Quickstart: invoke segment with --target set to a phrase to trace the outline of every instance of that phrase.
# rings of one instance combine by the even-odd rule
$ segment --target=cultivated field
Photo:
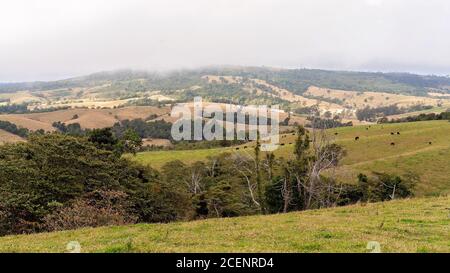
[[[67,124],[75,123],[79,123],[82,128],[101,128],[113,126],[116,122],[127,119],[131,120],[140,118],[145,119],[152,115],[162,116],[170,112],[169,107],[138,106],[127,107],[112,109],[69,109],[42,113],[20,114],[16,114],[0,115],[0,120],[8,121],[22,127],[32,130],[44,129],[46,131],[53,131],[56,129],[51,126],[53,122],[61,121]]]
[[[82,252],[369,252],[367,246],[369,241],[374,241],[380,244],[382,252],[450,252],[450,197],[434,197],[436,198],[410,199],[363,205],[359,204],[351,206],[274,215],[212,219],[199,221],[164,224],[139,224],[135,225],[94,228],[86,228],[73,231],[68,231],[30,235],[8,236],[0,238],[0,252],[67,252],[66,245],[72,240],[80,243]]]

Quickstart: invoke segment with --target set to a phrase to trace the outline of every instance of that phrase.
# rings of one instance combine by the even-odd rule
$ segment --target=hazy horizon
[[[86,75],[98,72],[127,69],[153,71],[163,71],[225,65],[315,69],[372,72],[402,72],[431,75],[450,75],[450,2],[443,0],[420,1],[416,0],[306,0],[302,1],[286,0],[150,0],[88,0],[74,1],[40,0],[3,0],[0,6],[0,82],[51,81]]]
[[[341,69],[326,69],[322,68],[302,67],[259,66],[255,66],[235,65],[206,65],[202,66],[187,68],[178,68],[160,70],[156,69],[154,70],[150,69],[134,68],[120,68],[108,70],[104,70],[88,72],[83,74],[74,75],[70,75],[63,77],[48,79],[16,81],[0,81],[0,84],[13,84],[17,83],[38,82],[48,82],[64,80],[87,76],[99,73],[112,73],[124,71],[144,72],[153,73],[161,73],[161,74],[174,72],[186,70],[191,70],[213,68],[239,67],[256,68],[279,69],[300,69],[317,70],[321,70],[339,72],[352,72],[375,73],[404,73],[416,75],[427,76],[431,76],[450,77],[450,74],[423,73],[414,72],[406,71],[392,71],[358,70],[353,70],[349,69],[345,70]]]

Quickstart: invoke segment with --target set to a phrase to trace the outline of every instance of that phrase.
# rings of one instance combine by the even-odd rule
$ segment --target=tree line
[[[25,128],[19,127],[11,122],[5,121],[0,120],[0,129],[4,130],[8,132],[19,136],[24,138],[28,136],[29,132],[29,130]]]
[[[414,116],[410,116],[402,118],[394,119],[388,120],[390,119],[384,118],[380,119],[378,123],[393,123],[414,122],[422,121],[441,120],[449,120],[450,122],[450,111],[445,111],[447,112],[442,112],[439,114],[433,113],[425,114],[421,114]]]

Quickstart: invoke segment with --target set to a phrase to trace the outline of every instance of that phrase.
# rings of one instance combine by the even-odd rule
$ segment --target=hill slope
[[[55,122],[61,121],[67,124],[75,123],[79,123],[82,128],[98,128],[111,127],[117,122],[127,119],[129,120],[136,119],[145,119],[152,115],[161,116],[166,117],[170,111],[170,107],[137,106],[131,106],[114,109],[70,109],[39,113],[17,114],[8,114],[0,115],[0,120],[8,121],[22,127],[32,130],[44,129],[46,131],[53,131],[56,129],[51,125]]]
[[[24,139],[19,136],[16,135],[1,129],[0,130],[0,145],[4,143],[14,143],[24,141]]]
[[[77,241],[81,244],[82,252],[367,252],[366,246],[369,241],[376,241],[380,243],[382,252],[450,252],[450,197],[401,200],[374,204],[361,205],[274,215],[216,219],[166,224],[141,224],[129,226],[93,228],[43,234],[0,237],[0,252],[65,252],[68,241]]]
[[[401,175],[411,172],[419,175],[421,182],[416,189],[416,195],[432,195],[450,193],[450,179],[448,175],[450,171],[450,123],[446,121],[428,121],[421,122],[371,125],[370,129],[366,126],[344,127],[330,130],[330,134],[334,137],[334,133],[339,133],[336,137],[336,142],[344,146],[347,153],[337,174],[338,179],[351,183],[356,181],[356,177],[359,172],[364,172],[368,174],[373,171],[396,173]],[[159,169],[163,164],[173,160],[180,160],[188,164],[198,161],[204,160],[209,156],[217,155],[223,152],[244,152],[253,153],[253,144],[243,144],[238,151],[234,147],[226,148],[178,151],[160,151],[140,153],[134,158],[138,161]],[[287,134],[285,138],[280,138],[280,142],[286,144],[275,151],[276,156],[288,157],[292,155],[293,144],[295,140],[295,136]],[[360,141],[355,141],[356,136],[360,137]],[[396,146],[391,146],[392,141]],[[391,136],[391,132],[396,133]],[[249,147],[244,150],[244,146]]]
[[[272,83],[282,88],[288,89],[298,94],[303,93],[308,87],[312,85],[324,88],[363,91],[418,94],[425,95],[429,89],[449,94],[450,77],[428,76],[405,73],[381,73],[365,72],[331,71],[312,69],[289,69],[258,67],[220,66],[198,69],[173,71],[169,73],[159,73],[143,71],[123,70],[96,73],[86,76],[50,82],[1,83],[0,84],[0,93],[15,92],[24,90],[37,91],[66,89],[81,87],[88,88],[113,83],[114,90],[124,87],[132,88],[138,91],[143,87],[155,90],[188,88],[199,83],[200,79],[203,75],[225,75],[264,79],[270,79]]]

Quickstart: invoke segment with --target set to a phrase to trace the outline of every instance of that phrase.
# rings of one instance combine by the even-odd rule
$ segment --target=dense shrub
[[[85,227],[92,227],[112,225],[118,225],[131,224],[137,222],[138,216],[129,212],[132,205],[127,199],[128,196],[124,193],[119,191],[107,191],[99,190],[87,194],[81,198],[76,199],[67,206],[62,206],[58,203],[53,203],[54,206],[60,207],[52,213],[44,217],[43,222],[44,229],[51,231],[75,229]]]
[[[187,203],[182,201],[184,196],[173,190],[155,171],[119,157],[111,151],[100,149],[86,139],[58,134],[48,134],[46,135],[32,135],[27,143],[11,144],[0,146],[0,235],[8,234],[40,231],[49,229],[49,223],[44,221],[50,215],[63,208],[74,213],[87,204],[77,200],[82,200],[91,194],[100,190],[122,192],[127,195],[126,200],[130,205],[127,209],[127,214],[136,216],[138,221],[152,222],[177,220],[186,217],[183,211],[187,208],[179,209]]]
[[[171,131],[172,123],[167,122],[163,120],[154,121],[148,122],[141,119],[136,119],[132,120],[124,120],[115,124],[112,128],[112,132],[119,138],[124,135],[127,130],[130,129],[134,130],[141,138],[154,138],[171,139]]]

